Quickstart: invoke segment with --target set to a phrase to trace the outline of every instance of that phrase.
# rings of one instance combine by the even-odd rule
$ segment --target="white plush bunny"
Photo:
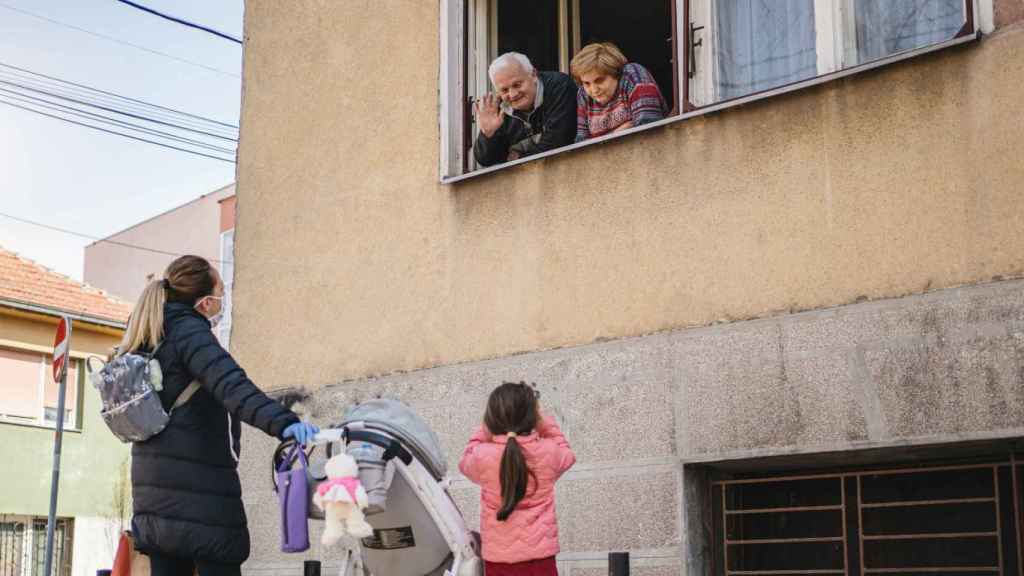
[[[320,542],[325,546],[332,546],[347,534],[357,538],[365,538],[373,535],[373,528],[366,522],[363,511],[368,505],[367,495],[358,477],[358,466],[354,458],[344,453],[340,453],[331,457],[325,465],[327,480],[319,485],[313,497],[313,503],[325,512],[325,529]]]

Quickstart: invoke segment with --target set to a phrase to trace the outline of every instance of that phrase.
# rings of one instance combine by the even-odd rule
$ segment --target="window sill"
[[[56,431],[56,427],[52,425],[18,421],[0,417],[0,426],[6,425],[18,427],[39,429],[43,430]],[[79,428],[74,428],[64,427],[63,432],[80,434],[83,431]]]
[[[636,134],[734,107],[819,85],[940,50],[967,43],[977,41],[983,34],[979,31],[941,43],[897,54],[871,62],[807,80],[739,98],[708,105],[692,111],[676,115],[659,121],[566,146],[506,163],[484,168],[468,173],[455,176],[443,176],[440,181],[443,184],[454,184],[515,167],[524,164]]]

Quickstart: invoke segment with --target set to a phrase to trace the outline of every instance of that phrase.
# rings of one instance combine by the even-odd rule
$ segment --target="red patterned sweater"
[[[637,126],[662,119],[668,114],[668,107],[653,76],[641,64],[629,63],[624,66],[615,95],[605,104],[600,104],[587,95],[583,87],[579,88],[577,96],[577,130],[575,140],[577,142],[607,134],[630,120],[633,125]]]

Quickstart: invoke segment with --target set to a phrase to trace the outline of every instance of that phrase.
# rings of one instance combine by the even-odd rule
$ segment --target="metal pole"
[[[611,552],[609,555],[609,576],[629,576],[630,571],[629,562],[629,552]]]
[[[62,440],[64,424],[65,400],[67,372],[67,366],[71,359],[70,354],[71,322],[68,318],[66,325],[67,350],[58,385],[58,402],[56,418],[51,487],[45,553],[45,560],[43,576],[52,576],[52,565],[58,491]]]

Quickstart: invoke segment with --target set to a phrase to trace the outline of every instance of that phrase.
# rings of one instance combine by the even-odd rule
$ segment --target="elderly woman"
[[[585,46],[571,61],[571,74],[579,86],[577,97],[577,128],[575,140],[577,142],[663,119],[668,114],[668,107],[654,79],[648,70],[636,63],[629,63],[621,51],[613,43],[597,43]]]

